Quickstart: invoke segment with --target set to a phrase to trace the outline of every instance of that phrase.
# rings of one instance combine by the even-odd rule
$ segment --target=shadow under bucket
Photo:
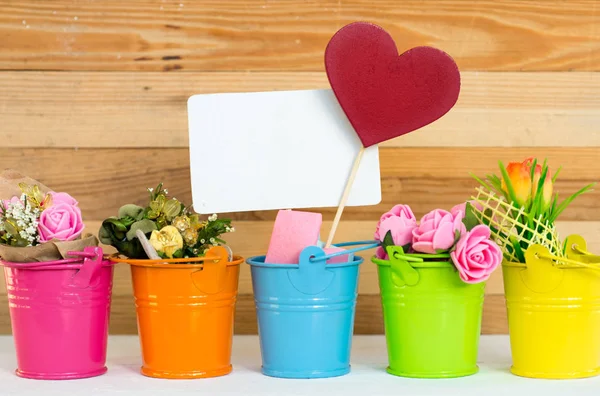
[[[600,275],[599,256],[578,255],[573,249],[574,245],[585,250],[585,241],[580,236],[570,236],[567,240],[567,259],[580,261],[582,265],[559,264],[560,259],[550,259],[548,249],[538,245],[530,246],[526,253],[526,263],[516,263],[504,262],[502,268],[507,309],[512,358],[513,362],[511,372],[516,375],[531,378],[562,379],[591,377],[600,374]]]
[[[283,378],[324,378],[344,375],[350,371],[350,357],[359,274],[359,266],[363,261],[362,257],[352,256],[352,261],[345,263],[327,264],[326,261],[334,255],[326,256],[322,248],[311,246],[304,249],[300,255],[299,264],[268,264],[264,262],[265,256],[253,257],[246,261],[251,267],[251,274],[257,314],[262,362],[262,371],[265,375]],[[336,246],[345,246],[359,243],[336,244]],[[347,250],[342,254],[352,254],[353,250]]]
[[[456,269],[452,263],[447,261],[427,262],[409,262],[394,258],[387,260],[372,258],[373,262],[378,265],[378,271],[389,365],[387,369],[388,373],[399,376],[417,378],[448,378],[468,376],[478,372],[477,360],[485,289],[485,282],[474,284],[467,284],[461,280]]]
[[[17,357],[17,375],[27,378],[47,380],[62,380],[94,377],[105,373],[107,369],[105,365],[113,273],[113,264],[103,258],[102,248],[96,247],[86,247],[83,252],[69,252],[69,256],[80,256],[76,258],[47,262],[17,263],[3,262],[9,305],[12,329]]]
[[[169,379],[189,379],[222,376],[232,372],[231,357],[235,306],[238,292],[239,266],[243,261],[243,257],[235,256],[230,262],[227,250],[223,247],[213,247],[202,257],[187,259],[141,260],[112,258],[113,260],[130,264],[131,268],[139,334],[143,361],[141,372],[145,376]]]

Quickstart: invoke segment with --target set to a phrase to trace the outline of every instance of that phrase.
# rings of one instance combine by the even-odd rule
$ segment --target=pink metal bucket
[[[83,252],[69,252],[69,256],[77,256],[77,258],[48,262],[20,263],[3,262],[10,312],[11,322],[17,357],[17,375],[27,378],[50,380],[86,378],[100,375],[108,371],[105,365],[113,273],[112,262],[103,259],[103,253],[101,247],[86,247]]]

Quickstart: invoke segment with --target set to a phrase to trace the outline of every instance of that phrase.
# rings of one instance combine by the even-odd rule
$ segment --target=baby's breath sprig
[[[19,200],[12,200],[4,204],[0,203],[2,210],[0,213],[0,243],[6,244],[12,246],[24,247],[37,245],[39,242],[39,236],[37,230],[41,210],[37,205],[33,206],[26,194],[22,194]]]

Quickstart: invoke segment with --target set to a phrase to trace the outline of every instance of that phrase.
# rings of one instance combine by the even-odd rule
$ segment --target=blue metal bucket
[[[352,261],[345,263],[325,264],[329,258],[371,248],[369,246],[328,255],[318,246],[309,246],[302,251],[299,264],[268,264],[264,262],[265,256],[252,257],[246,261],[250,265],[257,313],[262,361],[262,371],[265,375],[283,378],[324,378],[344,375],[350,372],[350,354],[354,323],[355,308],[358,288],[359,266],[364,260],[360,257],[351,255]],[[365,241],[335,245],[339,247],[366,243]]]

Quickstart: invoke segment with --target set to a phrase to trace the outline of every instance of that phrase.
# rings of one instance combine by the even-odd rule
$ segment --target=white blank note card
[[[202,214],[244,211],[328,207],[337,207],[361,144],[331,90],[288,91],[194,95],[188,99],[188,112],[192,189],[194,210]],[[348,206],[376,205],[381,201],[381,190],[378,146],[373,146],[366,149],[348,200]]]

